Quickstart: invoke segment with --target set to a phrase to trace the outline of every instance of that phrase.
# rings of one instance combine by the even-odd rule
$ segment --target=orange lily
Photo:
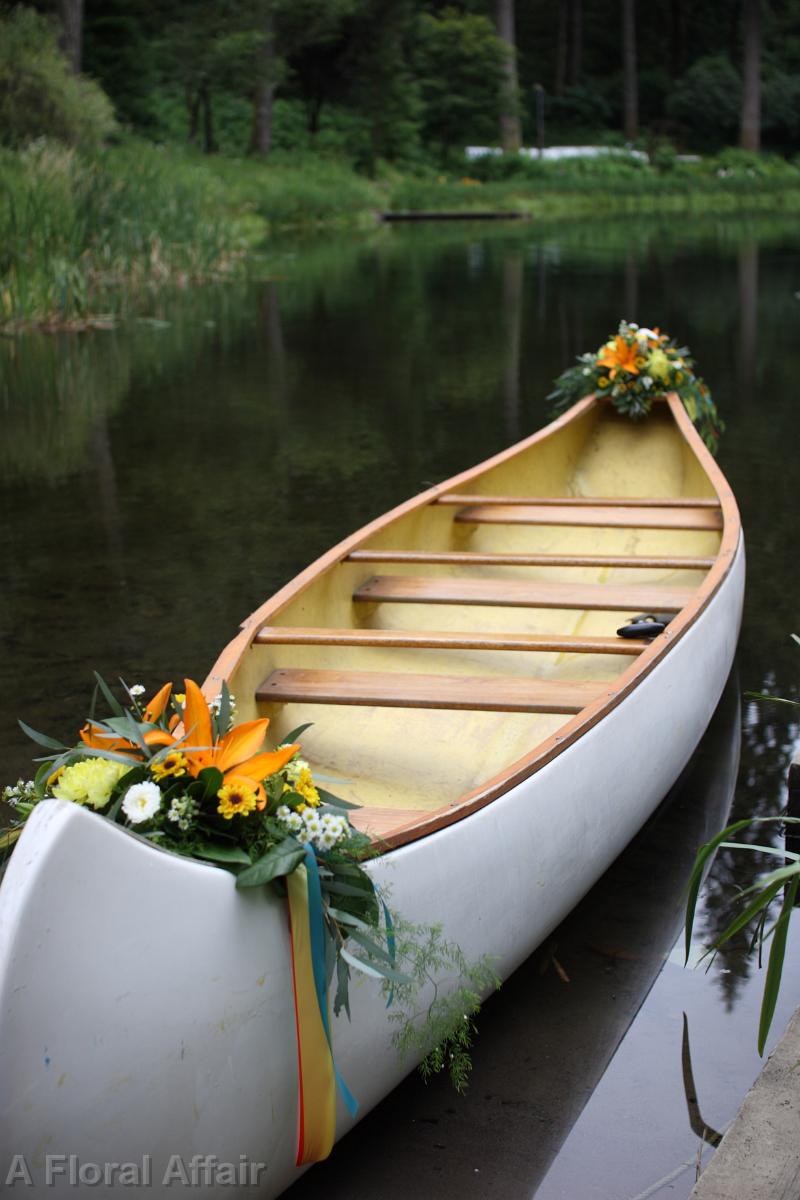
[[[639,374],[639,369],[635,360],[641,354],[637,344],[629,345],[622,336],[617,335],[614,340],[615,345],[612,349],[605,345],[602,354],[598,355],[597,364],[610,368],[609,374],[612,380],[620,370],[633,374]]]
[[[140,757],[138,745],[126,738],[110,736],[93,722],[88,722],[80,731],[80,738],[88,748],[106,750],[134,758]],[[166,683],[152,698],[144,709],[144,720],[148,723],[155,724],[166,707],[171,691],[172,683]],[[144,742],[150,746],[164,746],[172,744],[174,740],[166,731],[156,729],[146,732],[143,736]]]
[[[181,752],[185,755],[190,773],[195,774],[206,767],[216,767],[223,775],[225,784],[246,786],[258,795],[258,808],[263,809],[266,804],[266,795],[261,781],[284,766],[299,748],[298,743],[275,751],[257,752],[263,742],[269,719],[263,718],[236,726],[217,740],[213,741],[211,718],[207,703],[199,687],[193,680],[185,679],[186,699],[183,712],[183,722],[188,744],[181,745]]]

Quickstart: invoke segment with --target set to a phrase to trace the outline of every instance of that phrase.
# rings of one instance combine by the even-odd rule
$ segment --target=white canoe
[[[588,890],[647,819],[688,761],[714,710],[733,660],[744,592],[744,552],[738,513],[729,487],[677,401],[657,405],[647,421],[634,425],[591,398],[521,444],[410,501],[336,547],[253,614],[217,663],[204,686],[213,695],[224,677],[237,695],[240,718],[267,713],[277,738],[306,719],[317,722],[302,741],[315,770],[346,779],[336,791],[365,805],[356,819],[386,847],[369,869],[390,888],[392,906],[412,922],[440,921],[470,959],[491,953],[498,976],[508,977]],[[286,912],[276,895],[237,892],[230,874],[168,855],[72,804],[51,800],[39,806],[20,840],[0,890],[0,1165],[14,1161],[53,1195],[74,1193],[70,1172],[88,1187],[99,1169],[118,1188],[123,1163],[154,1196],[174,1196],[183,1169],[201,1187],[217,1160],[240,1168],[240,1184],[225,1185],[223,1195],[272,1197],[296,1178],[297,1063]],[[366,1113],[413,1066],[395,1055],[386,1010],[371,981],[353,987],[353,1015],[333,1023],[337,1065]],[[664,632],[649,642],[623,642],[614,632],[625,619],[647,609],[675,614]],[[369,575],[374,563],[413,564],[415,575]],[[342,1109],[337,1136],[353,1123]]]

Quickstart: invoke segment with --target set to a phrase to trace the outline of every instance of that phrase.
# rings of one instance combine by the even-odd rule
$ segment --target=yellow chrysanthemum
[[[65,768],[52,789],[53,795],[57,798],[100,809],[106,805],[117,782],[130,769],[129,765],[102,758],[93,758]]]
[[[610,379],[606,376],[601,376],[598,380],[598,385],[601,389],[609,387]]]
[[[159,761],[151,764],[150,768],[151,772],[157,781],[167,777],[179,778],[187,773],[187,757],[179,751],[172,751]]]
[[[311,807],[319,807],[322,802],[318,792],[314,785],[311,772],[308,767],[304,767],[297,774],[292,783],[284,785],[284,792],[292,791],[302,796],[306,804]],[[297,811],[301,811],[299,806]]]
[[[229,784],[222,787],[217,794],[219,801],[217,810],[224,818],[229,820],[238,815],[247,815],[256,809],[258,802],[258,798],[256,793],[242,784]]]
[[[670,362],[666,353],[660,349],[656,349],[652,351],[646,363],[647,373],[653,378],[657,380],[664,381],[668,378],[670,370]]]

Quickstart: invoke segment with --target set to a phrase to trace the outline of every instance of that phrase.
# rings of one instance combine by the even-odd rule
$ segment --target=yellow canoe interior
[[[521,762],[535,763],[537,752],[589,708],[609,703],[621,678],[669,644],[670,631],[653,642],[625,642],[615,630],[639,612],[683,612],[699,605],[725,540],[731,542],[730,515],[720,498],[725,483],[676,400],[656,405],[646,421],[635,423],[595,400],[583,402],[551,427],[467,473],[402,506],[337,547],[255,613],[221,657],[205,686],[214,693],[226,677],[243,720],[267,714],[274,744],[299,724],[314,722],[302,738],[303,752],[328,788],[365,808],[354,821],[388,843],[407,840],[442,823],[501,781]]]

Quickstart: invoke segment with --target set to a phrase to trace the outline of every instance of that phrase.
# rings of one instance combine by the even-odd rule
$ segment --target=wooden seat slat
[[[433,503],[443,505],[548,505],[563,507],[592,507],[596,506],[611,507],[701,508],[719,508],[720,504],[718,498],[698,497],[617,497],[595,496],[509,496],[450,493],[446,493],[435,498]]]
[[[695,588],[656,584],[618,584],[524,581],[425,576],[374,576],[359,587],[353,594],[354,601],[377,602],[500,606],[636,612],[679,612],[697,592]]]
[[[473,504],[458,512],[452,520],[467,524],[551,524],[555,526],[593,526],[613,529],[722,529],[722,513],[714,509],[696,508],[635,508],[631,505],[614,508],[608,505],[510,504]]]
[[[475,524],[507,524],[623,528],[634,528],[720,531],[722,527],[721,511],[706,507],[686,507],[610,506],[606,505],[576,506],[549,504],[512,504],[508,505],[479,503],[462,508],[453,518],[455,522]]]
[[[353,550],[347,557],[347,561],[372,562],[423,563],[436,563],[458,565],[499,565],[545,567],[596,567],[709,570],[716,561],[711,557],[640,555],[560,555],[541,554],[392,550]]]
[[[549,680],[510,677],[458,676],[324,670],[279,669],[272,672],[256,691],[256,697],[260,702],[275,703],[290,702],[388,707],[475,710],[530,713],[576,714],[601,695],[609,695],[609,685],[594,682]]]
[[[562,635],[412,631],[385,629],[354,629],[287,627],[264,627],[254,638],[255,644],[276,645],[327,645],[331,646],[433,649],[529,651],[540,652],[637,655],[650,644],[646,640]]]

